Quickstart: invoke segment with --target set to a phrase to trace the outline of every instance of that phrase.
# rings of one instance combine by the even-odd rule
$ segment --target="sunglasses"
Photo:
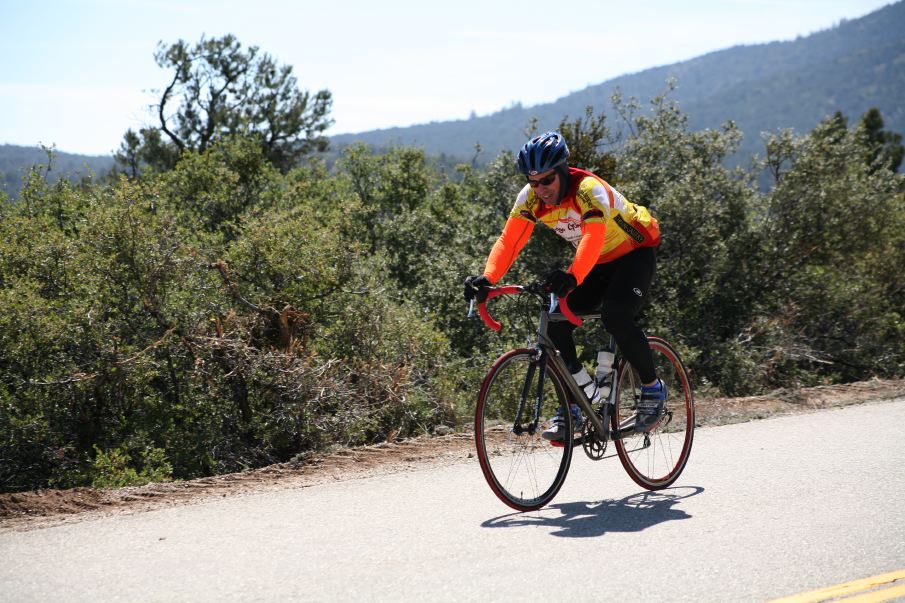
[[[535,188],[539,185],[547,186],[551,184],[555,181],[557,175],[554,173],[545,177],[535,180],[527,179],[528,184],[531,188]]]

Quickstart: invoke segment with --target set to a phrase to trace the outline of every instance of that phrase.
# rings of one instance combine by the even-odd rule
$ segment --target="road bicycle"
[[[637,372],[621,355],[612,336],[607,347],[614,355],[612,367],[602,380],[611,383],[609,394],[595,404],[576,383],[547,333],[550,322],[567,320],[580,327],[585,320],[600,319],[601,314],[574,315],[568,307],[567,298],[558,299],[544,290],[540,282],[525,286],[513,285],[487,289],[487,298],[478,303],[478,311],[485,324],[496,332],[503,326],[488,313],[487,302],[502,295],[515,295],[530,318],[539,306],[539,316],[536,338],[525,347],[509,350],[495,361],[483,381],[477,401],[475,416],[475,436],[477,453],[483,473],[491,489],[506,505],[521,511],[536,510],[548,504],[562,487],[571,464],[573,449],[580,445],[589,459],[596,460],[618,456],[624,469],[635,483],[648,490],[658,490],[668,487],[679,477],[689,458],[694,432],[694,400],[687,371],[674,347],[659,337],[648,337],[658,377],[666,384],[669,394],[663,413],[652,427],[643,431],[635,430],[635,409],[640,399],[641,382]],[[559,409],[565,420],[566,441],[550,442],[540,436]],[[573,434],[571,404],[577,404],[583,418],[582,430]],[[610,440],[617,453],[605,454]]]

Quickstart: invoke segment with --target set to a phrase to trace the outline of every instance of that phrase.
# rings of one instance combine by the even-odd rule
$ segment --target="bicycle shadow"
[[[688,519],[692,516],[675,506],[683,499],[698,495],[704,491],[703,487],[689,486],[668,489],[656,492],[641,492],[616,500],[605,500],[594,502],[579,502],[552,504],[536,512],[508,514],[485,521],[481,525],[488,528],[505,528],[531,526],[554,528],[553,536],[572,538],[600,537],[609,532],[638,532],[664,522]],[[560,515],[551,514],[550,510],[558,510]]]

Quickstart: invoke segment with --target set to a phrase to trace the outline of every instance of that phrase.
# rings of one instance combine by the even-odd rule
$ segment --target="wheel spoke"
[[[650,345],[658,375],[666,383],[669,394],[667,403],[668,411],[649,433],[627,435],[616,442],[617,451],[624,468],[632,479],[642,487],[653,490],[664,488],[673,483],[682,472],[690,454],[694,425],[694,409],[693,398],[685,369],[675,351],[665,342],[656,338],[650,338]],[[612,427],[629,426],[634,420],[634,409],[640,396],[640,379],[635,371],[626,362],[620,366],[619,388],[613,420]]]
[[[519,510],[529,510],[539,508],[552,500],[564,481],[571,459],[572,447],[555,448],[541,437],[541,428],[535,429],[533,434],[526,429],[519,435],[510,429],[503,435],[496,426],[503,425],[513,426],[523,392],[531,392],[521,411],[522,418],[535,416],[537,381],[545,372],[542,402],[540,413],[542,420],[551,418],[560,407],[567,407],[565,390],[555,372],[537,370],[538,361],[533,350],[514,350],[498,359],[485,379],[478,401],[475,426],[478,455],[485,477],[495,494],[508,505]]]

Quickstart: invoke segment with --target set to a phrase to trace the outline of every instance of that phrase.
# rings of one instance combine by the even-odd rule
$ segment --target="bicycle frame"
[[[589,458],[596,461],[616,455],[633,482],[648,490],[659,490],[670,486],[680,475],[688,459],[694,433],[694,403],[687,370],[673,347],[661,338],[647,336],[659,377],[678,395],[671,404],[664,404],[659,420],[652,427],[636,430],[636,408],[640,398],[640,375],[612,345],[615,356],[609,397],[597,409],[575,380],[548,333],[551,324],[565,320],[579,327],[584,321],[569,310],[567,300],[551,297],[549,306],[545,302],[547,294],[537,282],[526,286],[506,286],[488,289],[477,307],[481,318],[490,329],[498,332],[503,326],[489,315],[486,306],[488,300],[503,294],[531,294],[540,304],[536,339],[502,354],[490,368],[478,394],[475,411],[475,433],[477,453],[485,479],[497,497],[509,506],[520,511],[535,510],[550,502],[560,489],[569,470],[574,447],[581,445]],[[542,420],[556,409],[565,410],[573,403],[580,409],[585,418],[581,434],[568,433],[565,441],[546,441],[538,431]],[[615,454],[606,455],[607,443],[614,440]],[[667,429],[675,417],[679,417],[675,429]],[[600,318],[600,314],[588,314],[585,319]]]
[[[536,341],[528,347],[537,350],[539,354],[537,370],[542,371],[538,379],[533,420],[531,429],[536,428],[542,403],[544,377],[550,362],[568,389],[572,402],[576,403],[593,426],[602,442],[620,438],[633,430],[631,426],[614,431],[610,429],[610,419],[618,389],[618,361],[614,361],[612,386],[608,398],[603,405],[603,417],[600,416],[583,390],[574,380],[560,353],[547,334],[548,327],[551,322],[568,321],[580,327],[585,319],[601,319],[601,314],[587,314],[580,317],[571,312],[565,298],[560,299],[551,294],[551,302],[549,308],[541,307]],[[486,309],[486,301],[498,295],[520,293],[527,289],[523,287],[511,286],[492,290],[486,300],[477,305],[482,319],[489,328],[498,331],[502,326],[490,316]],[[523,390],[512,429],[518,433],[523,429],[520,421],[529,392]],[[532,381],[534,366],[526,379],[526,385]],[[573,440],[573,446],[582,442],[581,438]],[[557,306],[561,312],[554,312]]]

